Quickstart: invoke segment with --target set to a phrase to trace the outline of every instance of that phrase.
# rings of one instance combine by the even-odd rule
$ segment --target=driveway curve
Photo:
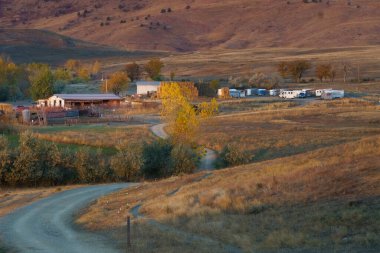
[[[215,168],[215,164],[217,157],[217,155],[215,151],[207,148],[205,149],[206,153],[205,156],[201,159],[200,164],[198,170],[214,170]],[[153,133],[154,134],[160,138],[165,139],[166,139],[170,136],[165,132],[165,129],[163,129],[167,126],[166,122],[161,124],[153,125],[150,129]]]
[[[98,198],[110,193],[130,186],[130,184],[110,184],[85,187],[62,192],[56,194],[20,209],[0,219],[0,238],[4,244],[17,252],[24,253],[94,253],[112,253],[125,252],[113,246],[116,245],[110,241],[105,237],[101,235],[82,230],[76,227],[74,223],[75,214],[82,209]]]

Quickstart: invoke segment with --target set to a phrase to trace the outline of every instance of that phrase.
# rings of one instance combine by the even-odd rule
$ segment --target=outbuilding
[[[137,95],[147,95],[151,93],[154,93],[158,91],[158,89],[162,83],[163,82],[157,81],[138,81],[136,82],[137,90]]]
[[[114,94],[56,94],[45,100],[38,100],[38,106],[43,107],[50,107],[71,108],[79,108],[88,107],[98,105],[119,106],[122,98]]]

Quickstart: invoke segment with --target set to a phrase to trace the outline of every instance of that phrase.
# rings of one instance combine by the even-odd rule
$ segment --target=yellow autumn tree
[[[217,112],[218,108],[216,100],[214,100],[209,103],[204,102],[198,106],[194,105],[192,101],[194,98],[194,91],[188,86],[181,86],[179,83],[173,82],[171,83],[164,83],[160,88],[160,96],[162,100],[162,106],[161,115],[165,120],[168,123],[169,133],[175,142],[186,143],[193,144],[195,136],[199,130],[199,128],[201,121],[206,119],[213,115]]]
[[[121,91],[129,89],[128,88],[129,82],[130,80],[127,74],[123,71],[118,71],[113,73],[112,73],[109,80],[106,80],[102,85],[102,90],[105,92],[113,92],[113,93],[118,95]]]
[[[68,60],[67,60],[65,64],[65,68],[69,71],[73,71],[73,72],[77,71],[80,66],[80,62],[78,60],[70,59]]]
[[[101,66],[100,62],[99,61],[95,61],[93,65],[92,64],[91,74],[96,75],[100,72]]]

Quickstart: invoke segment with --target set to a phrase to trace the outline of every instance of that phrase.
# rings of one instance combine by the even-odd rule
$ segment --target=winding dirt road
[[[215,168],[215,164],[217,157],[216,151],[206,148],[206,155],[201,159],[199,167],[199,170],[214,170]],[[155,135],[163,139],[167,139],[169,137],[167,133],[165,132],[164,128],[165,128],[167,124],[166,123],[162,123],[162,124],[153,125],[150,129]]]
[[[4,244],[17,252],[24,253],[112,253],[125,252],[116,248],[114,244],[101,235],[81,230],[74,225],[74,216],[82,209],[98,198],[110,193],[130,186],[130,184],[110,184],[85,187],[61,192],[22,208],[0,219],[0,238]]]

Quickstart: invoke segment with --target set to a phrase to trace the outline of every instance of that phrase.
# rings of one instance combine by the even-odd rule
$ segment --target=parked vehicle
[[[289,99],[301,98],[305,98],[306,96],[306,92],[301,90],[283,90],[285,91],[281,91],[280,95],[278,95],[282,98]]]
[[[321,97],[323,92],[325,91],[329,91],[333,90],[330,88],[328,89],[319,89],[315,91],[315,93],[317,97]]]
[[[327,90],[323,92],[321,96],[322,99],[328,100],[340,98],[344,98],[344,94],[345,94],[344,90]]]
[[[270,90],[269,91],[269,95],[272,96],[278,96],[280,91],[276,89],[272,89]]]
[[[263,96],[267,95],[267,90],[265,89],[257,89],[257,95],[259,96]]]

